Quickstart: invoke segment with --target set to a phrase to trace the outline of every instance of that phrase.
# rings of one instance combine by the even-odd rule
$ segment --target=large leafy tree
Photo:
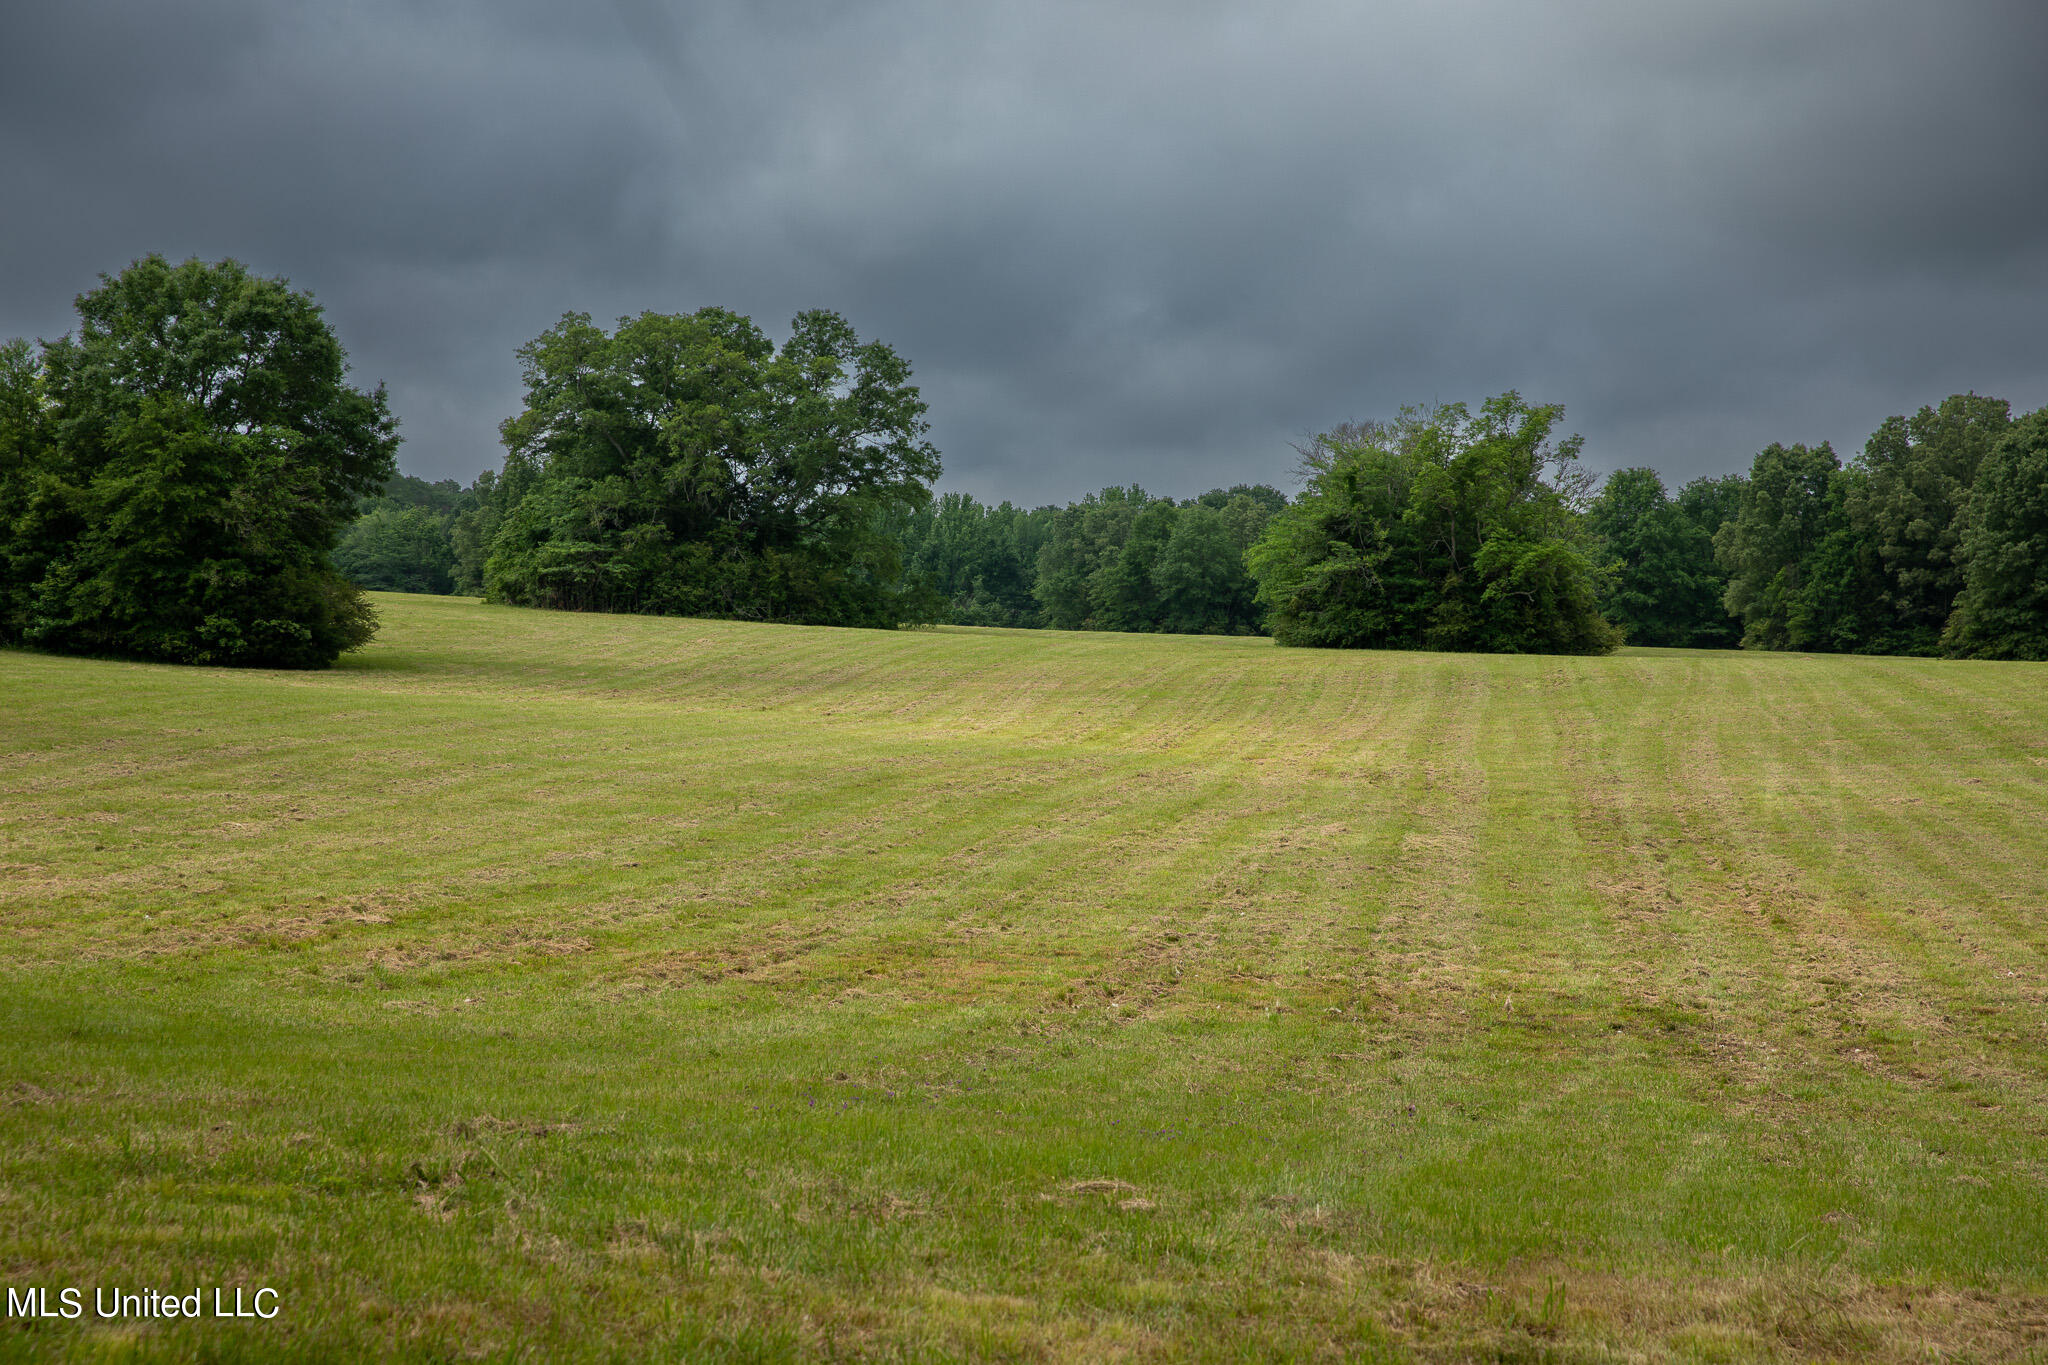
[[[47,558],[48,546],[24,543],[17,527],[40,483],[52,476],[52,423],[43,370],[34,348],[24,339],[0,343],[0,614],[0,638],[17,638],[20,588]]]
[[[1132,517],[1122,543],[1113,556],[1104,557],[1090,584],[1094,623],[1105,630],[1137,632],[1160,630],[1163,604],[1154,571],[1171,538],[1182,511],[1170,500],[1161,498],[1144,502]]]
[[[1967,500],[1957,551],[1965,582],[1941,642],[1946,653],[1986,658],[2048,660],[2048,407],[2015,421],[1985,456]]]
[[[1547,653],[1603,653],[1618,643],[1619,633],[1599,613],[1600,576],[1581,514],[1587,498],[1586,479],[1577,465],[1580,438],[1551,439],[1562,408],[1530,404],[1511,391],[1485,402],[1476,414],[1461,404],[1406,412],[1395,422],[1346,426],[1321,437],[1304,453],[1308,486],[1297,503],[1274,516],[1248,558],[1276,638],[1283,644]]]
[[[708,615],[835,624],[894,625],[906,611],[897,546],[882,530],[893,515],[925,505],[940,467],[908,365],[885,344],[860,341],[846,321],[829,312],[802,313],[779,349],[747,317],[710,307],[689,315],[640,314],[608,333],[575,313],[519,351],[528,394],[523,411],[502,426],[509,458],[495,498],[502,516],[485,570],[487,592],[500,600],[541,606]]]
[[[17,342],[0,370],[0,557],[0,638],[59,650],[197,663],[318,667],[368,640],[376,622],[357,589],[333,570],[329,552],[359,503],[392,473],[397,436],[382,390],[358,391],[346,382],[346,357],[313,300],[281,280],[256,277],[235,261],[171,263],[150,255],[78,298],[79,332],[43,346],[35,359]]]

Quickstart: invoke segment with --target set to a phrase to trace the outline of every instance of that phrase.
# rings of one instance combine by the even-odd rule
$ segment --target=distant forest
[[[987,626],[1225,634],[1264,634],[1256,586],[1245,566],[1245,553],[1289,499],[1269,485],[1240,485],[1177,502],[1132,486],[1106,488],[1067,505],[1020,509],[1007,502],[992,507],[965,493],[947,493],[888,519],[883,531],[898,551],[906,585],[900,600],[907,621]],[[367,589],[443,594],[487,595],[486,565],[503,515],[498,476],[488,471],[467,489],[452,479],[431,483],[403,474],[390,479],[380,496],[363,500],[361,516],[340,539],[336,567]]]
[[[1569,441],[1544,448],[1557,409],[1532,408],[1508,394],[1474,417],[1459,406],[1333,430],[1303,449],[1306,487],[1296,499],[1264,484],[1242,484],[1175,501],[1132,486],[1105,488],[1062,506],[989,505],[960,492],[877,513],[873,529],[899,560],[893,611],[903,621],[1022,628],[1277,635],[1291,643],[1598,652],[1620,639],[1636,645],[2048,659],[2048,408],[2014,421],[2006,401],[1965,393],[1884,423],[1847,463],[1827,445],[1769,445],[1743,474],[1694,480],[1672,493],[1652,467],[1623,468],[1592,488]],[[510,501],[500,475],[488,472],[470,486],[398,476],[368,500],[336,548],[336,567],[366,589],[491,595],[490,564]],[[1488,618],[1502,603],[1525,606],[1519,621]],[[1453,558],[1462,524],[1470,552]]]

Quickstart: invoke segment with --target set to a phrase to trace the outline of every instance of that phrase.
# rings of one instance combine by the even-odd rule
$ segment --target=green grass
[[[0,1284],[278,1288],[274,1322],[0,1322],[0,1355],[60,1358],[1280,1359],[1393,1356],[1508,1359],[2048,1358],[2048,666],[1644,650],[1593,660],[1279,650],[1262,640],[975,631],[880,633],[531,612],[389,595],[379,643],[327,674],[218,671],[0,654]]]

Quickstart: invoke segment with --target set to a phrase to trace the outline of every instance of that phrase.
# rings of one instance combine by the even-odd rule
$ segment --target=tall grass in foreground
[[[383,596],[381,642],[328,674],[207,671],[0,652],[0,1279],[11,1286],[277,1287],[274,1321],[0,1322],[0,1355],[52,1358],[1233,1358],[1435,1355],[1521,1359],[2038,1358],[2048,1334],[2048,666],[1646,651],[1589,659],[1285,651],[1264,640],[949,630],[885,633],[510,611],[464,600]]]

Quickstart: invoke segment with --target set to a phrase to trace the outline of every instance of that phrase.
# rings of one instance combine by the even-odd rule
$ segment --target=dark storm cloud
[[[1341,420],[1506,389],[1564,403],[1600,467],[1651,462],[1673,479],[1739,467],[1769,439],[1858,441],[1884,416],[1971,386],[2033,407],[2048,400],[2048,93],[2048,12],[2037,6],[1828,3],[1281,5],[664,4],[621,0],[608,7],[357,5],[293,14],[262,5],[67,5],[8,20],[0,52],[0,335],[64,331],[70,295],[144,251],[235,257],[315,291],[367,381],[389,381],[411,472],[466,478],[497,460],[495,425],[519,399],[513,350],[569,308],[611,316],[722,303],[777,329],[800,307],[833,307],[909,356],[926,392],[952,487],[1037,502],[1132,479],[1168,493],[1290,472],[1289,441]]]

